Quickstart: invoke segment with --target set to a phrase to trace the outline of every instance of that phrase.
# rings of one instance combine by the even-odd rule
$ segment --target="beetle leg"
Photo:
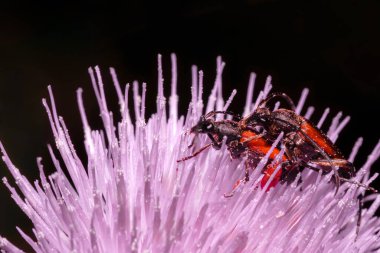
[[[227,198],[233,197],[236,191],[241,185],[241,183],[243,183],[245,179],[241,179],[237,180],[232,189],[230,192],[226,193],[223,194],[224,197]]]
[[[345,178],[349,178],[353,177],[355,173],[355,169],[352,163],[347,160],[343,159],[335,158],[330,160],[332,161],[331,162],[325,159],[320,159],[312,160],[308,162],[311,165],[317,166],[321,168],[324,171],[328,173],[331,171],[331,164],[339,168],[338,172],[341,177]]]
[[[378,190],[374,188],[369,186],[356,181],[354,181],[344,178],[340,178],[341,181],[357,185],[358,187],[362,187],[366,189],[364,190],[370,191],[374,193],[378,193]]]
[[[245,174],[244,183],[248,182],[250,178],[249,175],[249,163],[247,159],[245,162]]]
[[[285,153],[287,157],[292,163],[296,163],[296,158],[294,154],[294,146],[291,144],[289,144],[284,141],[285,149]]]
[[[242,183],[246,183],[248,182],[250,178],[249,177],[249,163],[247,159],[245,162],[245,174],[244,179],[239,179],[234,185],[232,191],[228,192],[229,193],[224,193],[224,197],[227,198],[229,198],[233,196],[236,191],[241,185]]]
[[[310,168],[317,171],[320,169],[327,173],[331,172],[331,164],[336,167],[342,168],[343,169],[338,171],[342,175],[338,177],[341,182],[346,182],[357,185],[357,186],[362,187],[369,191],[371,191],[375,193],[379,191],[369,186],[356,181],[351,180],[348,178],[351,178],[354,174],[355,169],[351,162],[348,161],[344,159],[331,159],[331,161],[328,161],[324,159],[315,159],[317,160],[312,160],[307,163],[306,165]],[[345,173],[347,174],[342,174]]]
[[[284,183],[286,182],[288,184],[292,183],[300,172],[302,171],[303,167],[301,167],[299,162],[293,162],[289,160],[284,162],[283,161],[282,167],[283,165],[283,170],[281,178],[281,182]],[[302,183],[302,177],[300,177],[299,180],[298,184]]]
[[[363,197],[361,193],[358,197],[359,204],[358,215],[356,230],[355,242],[357,240],[359,233],[360,226],[361,224],[362,213]]]
[[[210,139],[211,139],[213,148],[216,148],[214,149],[219,150],[221,148],[222,144],[222,143],[217,141],[212,134],[208,133],[207,134]]]
[[[322,148],[306,133],[300,129],[299,128],[299,133],[301,133],[312,145],[312,146],[316,148],[319,152],[328,162],[331,166],[332,171],[333,169],[336,186],[336,188],[335,195],[336,195],[339,189],[341,179],[338,173],[337,169],[334,168],[334,165],[333,160],[335,159],[330,158]]]

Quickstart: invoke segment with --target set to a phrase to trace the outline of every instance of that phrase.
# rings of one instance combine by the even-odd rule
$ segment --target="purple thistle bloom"
[[[380,203],[380,194],[371,194],[364,198],[364,202],[372,202],[369,209],[363,209],[359,234],[355,235],[359,207],[357,197],[365,191],[354,184],[344,183],[335,197],[335,185],[329,182],[332,175],[324,176],[308,169],[302,172],[303,184],[279,185],[268,191],[259,187],[264,160],[251,173],[251,180],[240,188],[231,199],[223,197],[224,193],[231,191],[234,183],[244,175],[244,159],[231,160],[225,145],[219,150],[209,150],[181,164],[175,161],[191,153],[188,147],[191,138],[184,133],[198,121],[200,115],[212,110],[224,110],[229,107],[236,90],[225,103],[222,96],[222,72],[225,64],[218,57],[215,84],[206,104],[202,100],[203,86],[203,72],[193,67],[192,98],[186,117],[178,117],[178,108],[176,58],[172,55],[171,94],[168,107],[165,99],[160,55],[158,59],[158,81],[157,112],[147,119],[145,113],[146,84],[133,83],[132,92],[128,84],[123,92],[112,68],[111,73],[119,101],[121,117],[121,122],[114,122],[113,113],[108,109],[99,68],[89,69],[90,75],[104,126],[104,130],[92,130],[86,117],[81,88],[77,93],[78,103],[83,125],[88,164],[84,164],[77,155],[64,122],[57,112],[52,91],[49,86],[50,101],[43,100],[56,142],[56,149],[48,147],[57,172],[46,177],[39,157],[38,164],[40,179],[31,184],[13,164],[2,146],[3,158],[13,176],[21,195],[11,185],[5,177],[3,181],[10,191],[14,200],[34,224],[33,238],[17,228],[21,235],[36,252],[367,252],[380,248],[380,218],[373,216]],[[252,73],[248,88],[244,114],[252,111],[271,90],[270,76],[254,103],[253,94],[255,75]],[[370,176],[370,167],[380,155],[380,141],[353,180],[369,185],[378,175]],[[340,112],[333,120],[328,133],[329,137],[335,141],[343,127],[349,122],[349,117],[342,119]],[[0,237],[0,248],[2,252],[23,252],[7,240]],[[129,92],[133,93],[135,123],[132,123],[130,110],[128,106]],[[362,142],[360,137],[348,159],[352,162]],[[305,89],[297,106],[297,113],[301,112],[307,93]],[[206,136],[200,136],[197,147],[210,143]],[[318,127],[322,126],[328,113],[328,108],[318,123]],[[309,118],[313,112],[313,108],[309,107],[304,117]],[[63,160],[62,165],[57,158],[57,151]]]

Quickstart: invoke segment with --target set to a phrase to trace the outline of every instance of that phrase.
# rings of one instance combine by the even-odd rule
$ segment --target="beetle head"
[[[209,133],[213,131],[214,131],[215,127],[214,123],[215,123],[214,119],[203,116],[201,116],[200,119],[196,125],[191,128],[190,133],[198,134],[201,133]]]
[[[253,125],[254,126],[258,125],[261,126],[265,125],[267,123],[268,119],[269,115],[270,117],[270,112],[268,108],[264,107],[260,107],[256,109],[248,123]]]

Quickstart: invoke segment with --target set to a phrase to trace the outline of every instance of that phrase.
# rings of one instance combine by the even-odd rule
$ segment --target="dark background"
[[[235,87],[240,91],[231,108],[237,111],[241,111],[250,72],[254,70],[258,74],[256,92],[263,86],[267,74],[273,75],[274,90],[286,92],[297,101],[302,88],[308,86],[311,90],[307,104],[317,106],[312,121],[317,122],[325,107],[330,106],[333,116],[339,111],[352,116],[351,122],[341,134],[338,145],[347,156],[357,137],[364,136],[364,143],[356,163],[359,167],[379,139],[379,125],[380,73],[379,69],[380,51],[380,1],[341,1],[212,0],[184,1],[127,1],[120,3],[110,3],[93,1],[71,4],[58,1],[1,6],[0,18],[0,138],[14,162],[31,181],[37,179],[36,156],[43,156],[46,169],[51,172],[52,168],[46,147],[46,143],[54,143],[45,112],[41,104],[41,98],[47,96],[47,85],[52,83],[60,114],[65,118],[78,152],[84,157],[82,130],[76,100],[75,89],[80,86],[84,88],[86,108],[93,127],[100,127],[98,112],[86,68],[99,64],[102,68],[105,80],[108,84],[108,98],[116,111],[115,94],[110,83],[107,69],[110,65],[116,68],[122,84],[136,79],[148,82],[148,112],[154,112],[156,92],[156,53],[163,54],[164,73],[166,80],[166,94],[169,94],[170,52],[177,53],[179,76],[181,113],[186,112],[186,106],[189,101],[190,67],[196,63],[205,73],[206,94],[211,89],[215,76],[216,56],[222,55],[227,64],[223,77],[225,98]],[[0,184],[0,233],[25,249],[29,249],[16,232],[16,224],[31,234],[31,225],[11,199],[6,188]],[[10,176],[5,166],[0,164],[0,176]],[[373,169],[379,170],[380,163],[376,163]]]

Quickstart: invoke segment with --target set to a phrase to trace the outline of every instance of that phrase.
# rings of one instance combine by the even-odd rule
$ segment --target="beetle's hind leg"
[[[378,192],[377,190],[372,187],[350,179],[351,178],[355,175],[355,169],[352,163],[347,160],[343,159],[331,159],[331,161],[330,161],[323,159],[315,159],[317,160],[312,160],[307,163],[307,167],[316,171],[320,170],[320,169],[324,172],[322,173],[327,173],[331,172],[332,168],[331,167],[331,163],[334,167],[338,167],[339,181],[341,182],[345,182],[356,185],[359,187],[362,187],[369,191],[376,193]]]
[[[335,159],[333,160],[334,164],[337,163],[339,168],[338,172],[340,176],[340,181],[345,182],[356,185],[359,187],[365,188],[366,191],[370,191],[374,193],[376,193],[379,191],[374,188],[356,181],[350,179],[353,177],[354,177],[356,172],[353,164],[347,160],[341,159]],[[342,166],[339,167],[339,164],[340,165]]]

